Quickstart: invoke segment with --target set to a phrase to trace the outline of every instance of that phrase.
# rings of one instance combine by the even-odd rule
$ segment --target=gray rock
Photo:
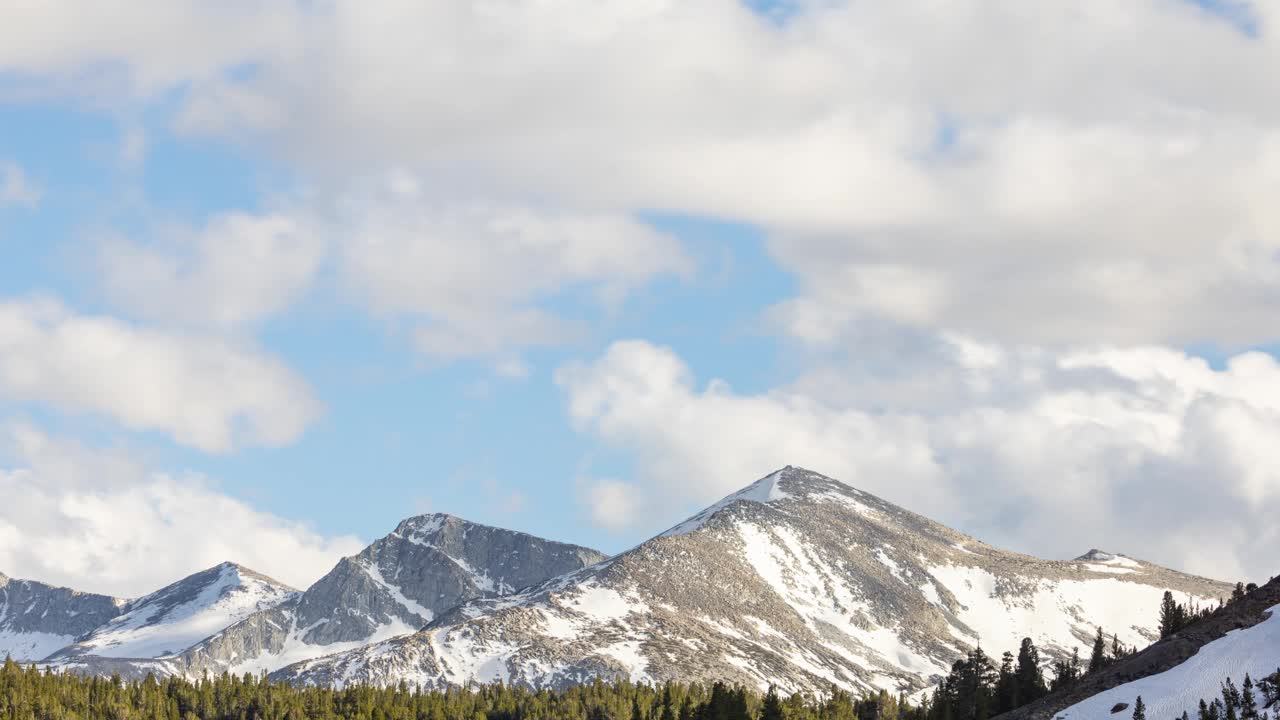
[[[1087,651],[1098,622],[1132,646],[1153,640],[1160,596],[1167,587],[1182,596],[1217,598],[1229,589],[1226,584],[1183,574],[1124,556],[1097,552],[1074,561],[1051,561],[1000,550],[818,473],[788,466],[620,556],[505,597],[472,600],[438,616],[421,632],[289,666],[272,677],[307,684],[411,682],[431,688],[496,680],[532,687],[559,687],[597,677],[647,681],[716,679],[787,690],[825,691],[831,687],[919,691],[933,685],[963,653],[980,642],[990,653],[1016,649],[1023,636],[1033,637],[1047,659],[1069,655],[1074,646]]]
[[[528,534],[471,523],[451,515],[435,514],[406,519],[393,532],[354,556],[342,559],[334,569],[298,596],[275,607],[254,614],[163,662],[136,664],[107,663],[84,669],[96,672],[120,672],[128,677],[150,672],[198,676],[204,672],[258,672],[275,669],[304,658],[309,658],[416,631],[431,622],[435,616],[466,601],[500,596],[603,560],[606,556],[594,550],[538,538]]]
[[[70,642],[102,625],[121,613],[127,601],[102,595],[82,592],[63,587],[54,587],[40,582],[13,579],[0,573],[0,658],[10,656],[16,660],[28,662],[41,660]]]

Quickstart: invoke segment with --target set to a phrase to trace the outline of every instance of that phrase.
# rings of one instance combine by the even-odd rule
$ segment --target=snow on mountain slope
[[[916,691],[931,685],[960,654],[980,641],[990,650],[1015,649],[1022,636],[1030,636],[1051,655],[1088,647],[1099,622],[1127,644],[1144,644],[1154,638],[1158,604],[1165,588],[1200,599],[1216,598],[1230,589],[1224,584],[1170,571],[1141,561],[1098,553],[1076,561],[1046,561],[998,550],[834,480],[790,466],[767,477],[620,556],[507,597],[469,602],[438,618],[419,633],[288,667],[274,677],[314,684],[406,681],[432,686],[496,680],[533,686],[561,686],[598,676],[653,681],[722,679],[763,687],[773,683],[784,689],[883,688]]]
[[[449,515],[435,514],[406,519],[394,531],[354,556],[342,559],[328,574],[305,591],[272,607],[243,616],[183,646],[177,655],[154,662],[114,662],[109,658],[78,659],[67,665],[83,672],[114,673],[133,677],[149,672],[197,677],[204,671],[237,673],[271,671],[302,660],[353,649],[420,630],[439,613],[468,600],[497,596],[594,563],[606,557],[594,550],[537,538],[527,534],[475,524]]]
[[[1270,617],[1258,625],[1231,631],[1227,635],[1207,644],[1186,661],[1164,672],[1115,687],[1059,712],[1055,717],[1064,720],[1088,720],[1112,717],[1111,709],[1118,704],[1127,702],[1131,708],[1137,697],[1141,695],[1150,718],[1179,718],[1184,710],[1194,716],[1200,699],[1212,700],[1221,696],[1221,684],[1229,676],[1238,687],[1247,673],[1256,679],[1269,676],[1280,668],[1280,604],[1269,609]]]
[[[297,591],[267,577],[232,563],[223,564],[190,576],[129,604],[125,612],[49,658],[53,662],[87,656],[106,658],[156,658],[174,655],[258,611],[267,610],[293,598]]]
[[[27,662],[41,660],[88,632],[120,614],[127,601],[111,597],[54,587],[34,581],[14,580],[0,573],[0,658],[8,656],[16,660]]]

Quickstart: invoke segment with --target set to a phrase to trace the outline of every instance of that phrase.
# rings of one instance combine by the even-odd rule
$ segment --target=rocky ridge
[[[355,648],[397,636],[410,634],[430,623],[436,615],[466,601],[500,596],[603,560],[605,555],[587,548],[542,539],[527,534],[473,523],[444,513],[412,517],[355,556],[344,558],[327,574],[306,590],[272,606],[236,619],[181,650],[153,660],[75,656],[61,659],[62,666],[84,672],[117,673],[130,678],[150,673],[196,677],[205,672],[256,673],[278,669],[293,662]]]
[[[0,573],[0,658],[9,656],[16,660],[26,662],[38,661],[122,613],[128,601],[103,595],[82,592],[63,587],[56,587],[35,581],[14,579]]]
[[[1125,556],[1093,551],[1074,561],[1048,561],[997,549],[832,479],[800,468],[787,466],[626,553],[509,596],[471,601],[438,616],[420,632],[288,666],[273,677],[306,684],[393,683],[403,680],[429,687],[499,680],[528,686],[558,687],[599,677],[646,681],[722,679],[762,687],[772,684],[787,690],[886,688],[914,692],[930,687],[962,653],[980,641],[986,648],[1015,648],[1022,636],[1032,636],[1050,657],[1088,646],[1098,624],[1133,646],[1155,639],[1156,610],[1164,589],[1206,601],[1230,591],[1225,584],[1169,570]]]

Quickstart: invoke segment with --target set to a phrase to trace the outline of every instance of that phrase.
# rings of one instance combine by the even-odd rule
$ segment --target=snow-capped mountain
[[[722,679],[762,687],[772,684],[786,689],[885,688],[917,691],[930,686],[962,652],[980,642],[989,650],[1013,649],[1027,635],[1051,655],[1087,648],[1099,624],[1126,644],[1144,645],[1155,638],[1158,606],[1164,590],[1208,601],[1229,592],[1225,584],[1179,573],[1123,556],[1094,551],[1075,561],[1047,561],[999,550],[832,479],[787,466],[660,535],[614,558],[507,597],[469,602],[437,618],[421,632],[291,666],[274,674],[277,678],[316,684],[411,682],[431,686],[495,680],[533,686],[561,686],[599,676],[653,681]]]
[[[73,663],[91,666],[97,658],[121,658],[140,659],[172,656],[256,612],[270,609],[297,596],[298,591],[270,578],[233,563],[227,562],[207,570],[197,573],[129,603],[125,612],[47,658],[53,664]]]
[[[33,581],[12,579],[0,572],[0,659],[6,656],[25,662],[40,660],[122,613],[127,601],[102,595],[81,592]]]
[[[79,668],[99,672],[118,672],[127,676],[148,672],[197,676],[206,670],[256,673],[278,669],[291,663],[415,632],[443,611],[470,600],[503,595],[603,560],[606,556],[587,548],[546,540],[522,533],[476,524],[449,515],[435,514],[410,518],[357,555],[343,559],[330,572],[304,592],[198,637],[174,656],[155,662],[97,662],[92,666]]]

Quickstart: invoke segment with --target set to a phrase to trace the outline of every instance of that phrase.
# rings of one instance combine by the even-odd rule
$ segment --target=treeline
[[[1136,651],[1120,643],[1113,633],[1109,648],[1103,629],[1098,627],[1088,665],[1082,665],[1077,648],[1070,659],[1054,661],[1051,665],[1054,675],[1046,680],[1039,650],[1030,638],[1023,638],[1016,657],[1010,652],[1003,653],[999,667],[979,646],[953,665],[951,671],[938,687],[926,707],[929,720],[982,720],[1020,707],[1035,701],[1054,691],[1068,689],[1087,673],[1099,671]]]
[[[783,697],[771,691],[765,694],[720,683],[711,685],[668,683],[656,687],[641,683],[596,681],[557,691],[528,689],[497,684],[424,692],[402,683],[393,687],[355,686],[343,689],[300,687],[269,681],[264,677],[223,675],[198,681],[148,676],[141,682],[40,670],[6,660],[0,670],[0,720],[927,720],[927,709],[912,704],[905,696],[882,692],[857,696],[835,689],[818,699],[801,693]]]
[[[1069,658],[1055,660],[1047,665],[1053,676],[1046,679],[1039,650],[1030,638],[1023,639],[1016,657],[1009,650],[1003,653],[999,667],[980,646],[955,663],[924,706],[928,720],[983,720],[1021,707],[1054,692],[1069,689],[1089,674],[1100,671],[1137,652],[1137,648],[1124,646],[1113,632],[1109,643],[1103,628],[1098,626],[1087,663],[1082,661],[1077,647]],[[1199,620],[1210,616],[1239,601],[1258,588],[1256,584],[1237,583],[1230,597],[1219,600],[1218,605],[1200,606],[1192,602],[1178,603],[1169,590],[1164,593],[1159,611],[1159,630],[1161,639],[1167,638]],[[1228,715],[1230,705],[1223,705],[1219,716],[1210,716],[1209,720],[1240,720],[1239,715]],[[1135,715],[1141,715],[1146,708],[1135,701]]]

